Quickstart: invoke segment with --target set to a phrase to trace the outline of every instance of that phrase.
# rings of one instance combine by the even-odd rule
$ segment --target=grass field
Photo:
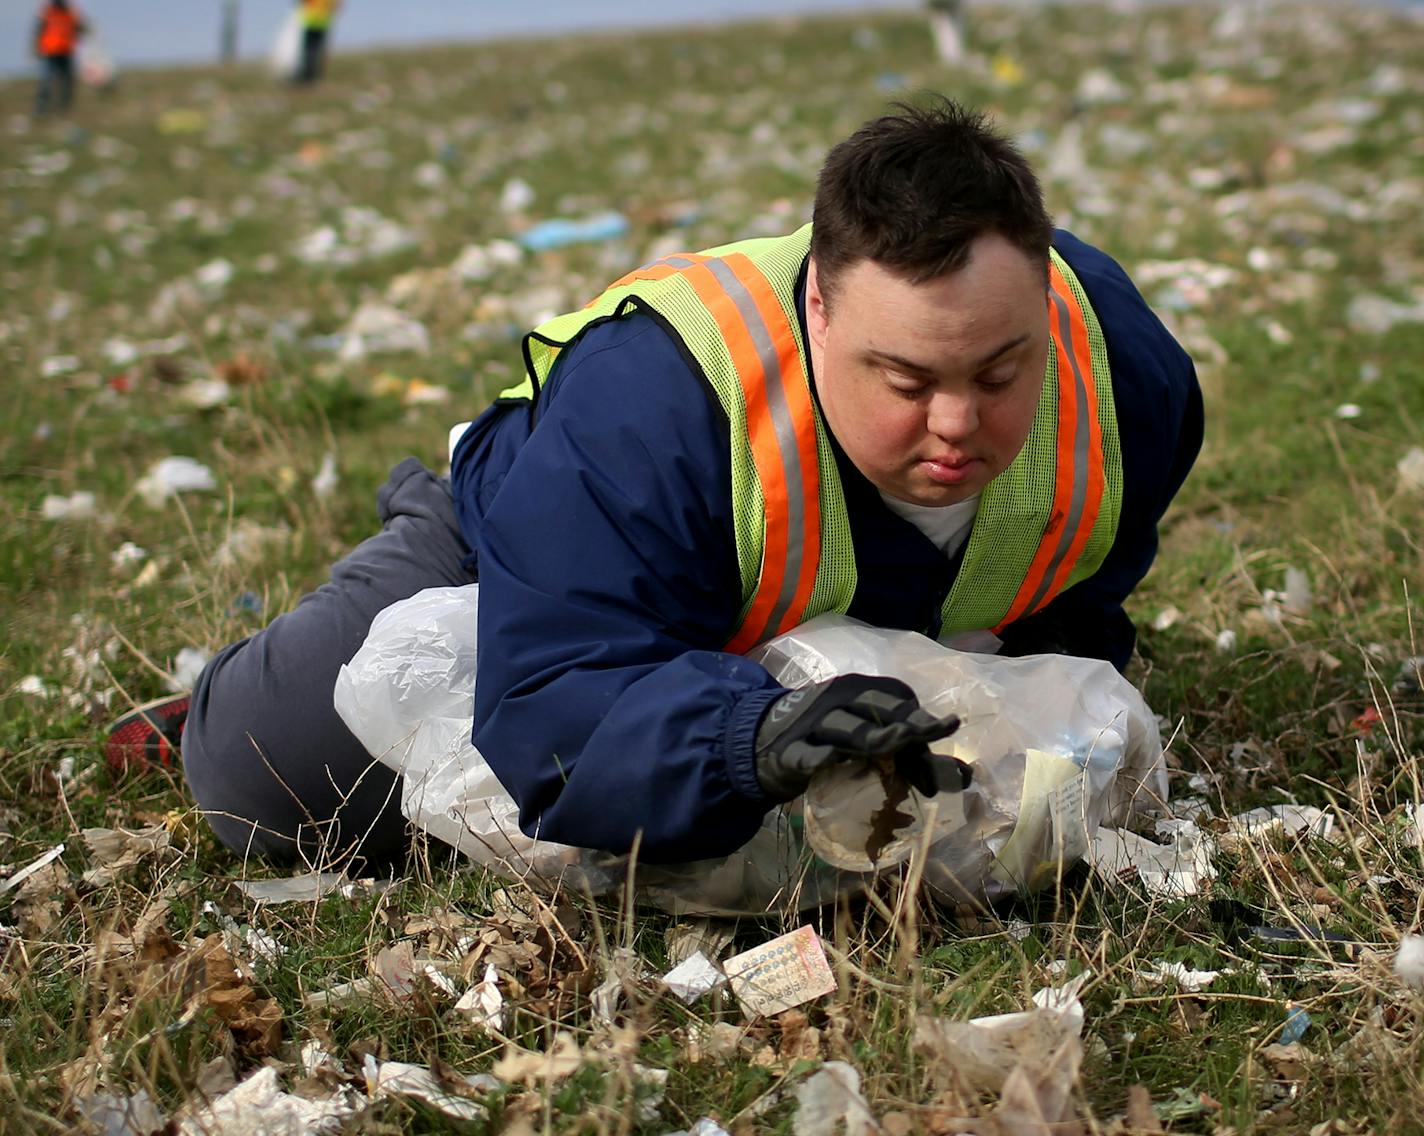
[[[960,1018],[1025,1008],[1032,990],[1088,969],[1082,1064],[1063,1131],[1424,1132],[1424,1001],[1392,973],[1395,948],[1422,918],[1418,645],[1424,427],[1424,22],[1336,3],[1225,20],[1210,7],[974,9],[968,64],[938,66],[922,21],[904,14],[335,57],[329,83],[295,93],[248,69],[132,73],[61,121],[31,121],[28,84],[0,85],[0,381],[8,408],[0,438],[0,879],[63,841],[61,857],[0,898],[0,1087],[6,1132],[72,1132],[97,1094],[146,1098],[167,1117],[268,1062],[309,1096],[355,1085],[363,1105],[349,1131],[670,1132],[712,1115],[730,1132],[822,1132],[796,1104],[823,1059],[855,1067],[873,1122],[847,1132],[1041,1132],[913,1040],[919,1015]],[[434,856],[395,888],[257,908],[230,881],[263,872],[219,848],[173,774],[111,782],[99,749],[105,721],[158,693],[184,647],[209,653],[285,610],[374,525],[373,491],[408,453],[439,465],[448,426],[475,413],[518,372],[517,334],[545,313],[575,307],[648,255],[794,228],[805,216],[822,152],[893,98],[938,89],[990,109],[1036,159],[1058,221],[1118,257],[1197,359],[1209,410],[1205,452],[1162,528],[1162,555],[1130,607],[1142,630],[1133,676],[1165,723],[1176,795],[1206,795],[1219,815],[1292,800],[1331,812],[1332,836],[1233,838],[1214,820],[1216,880],[1198,897],[1169,899],[1072,873],[1061,888],[991,916],[921,910],[890,877],[869,904],[819,919],[841,986],[808,1010],[746,1027],[734,1002],[679,1003],[634,979],[613,1025],[598,1022],[588,995],[627,949],[661,974],[671,918],[566,896],[558,917]],[[317,1006],[307,995],[365,975],[403,941],[451,969],[461,992],[494,960],[508,981],[506,1036],[530,1050],[579,1053],[546,1080],[510,1061],[503,1042],[460,1016],[437,984]],[[366,1101],[366,1056],[497,1078],[471,1120],[399,1096]],[[612,210],[628,217],[626,237],[500,260],[502,244],[534,220]],[[430,350],[358,353],[341,333],[363,303],[386,303],[425,328]],[[190,456],[211,470],[215,487],[150,505],[138,484],[157,459]],[[149,831],[115,867],[80,835],[86,827]],[[1199,991],[1143,977],[1161,961],[1226,972]],[[1260,939],[1254,927],[1323,927],[1339,940]],[[311,1041],[333,1056],[313,1077],[296,1067]],[[754,946],[783,928],[743,921],[735,941]],[[1310,1018],[1296,1048],[1279,1046],[1289,1013]],[[273,936],[284,952],[266,957],[242,926]],[[1055,1078],[1047,1066],[1025,1071],[1045,1095]],[[312,488],[330,454],[335,488]]]

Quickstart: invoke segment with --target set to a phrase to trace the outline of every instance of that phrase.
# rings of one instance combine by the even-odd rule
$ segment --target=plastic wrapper
[[[731,914],[805,910],[861,889],[875,873],[920,854],[926,885],[946,902],[978,902],[1042,886],[1085,855],[1099,824],[1122,824],[1134,810],[1153,811],[1165,801],[1165,776],[1156,721],[1138,692],[1106,662],[1051,655],[1013,659],[956,651],[914,633],[872,628],[841,616],[822,616],[762,646],[752,656],[789,688],[851,672],[892,675],[910,684],[928,711],[961,716],[961,729],[934,747],[974,766],[969,789],[926,798],[876,768],[842,767],[815,780],[803,800],[769,812],[753,839],[729,857],[677,865],[630,865],[626,856],[568,847],[521,833],[517,806],[471,743],[478,585],[426,590],[383,611],[335,684],[335,709],[374,757],[403,775],[402,810],[415,825],[509,879],[604,894],[634,878],[644,898],[670,911]]]

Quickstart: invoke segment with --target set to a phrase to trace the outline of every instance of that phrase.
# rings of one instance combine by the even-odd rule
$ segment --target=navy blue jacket
[[[760,665],[720,649],[733,633],[742,602],[732,512],[728,420],[699,370],[676,337],[650,314],[595,325],[562,355],[537,404],[494,404],[462,437],[452,461],[452,491],[481,585],[473,742],[519,805],[523,831],[570,845],[624,852],[641,830],[640,856],[652,862],[727,855],[749,839],[771,804],[760,791],[753,770],[754,732],[767,705],[784,692]],[[1122,511],[1115,544],[1100,570],[1003,634],[1007,653],[1053,651],[1108,659],[1121,670],[1131,655],[1136,633],[1121,604],[1148,570],[1157,549],[1156,524],[1196,458],[1203,431],[1201,396],[1192,365],[1114,260],[1061,231],[1054,243],[1079,278],[1103,327],[1109,353],[1124,470]],[[874,625],[935,633],[941,606],[958,569],[918,529],[886,508],[877,491],[837,450],[857,562],[857,588],[848,614]]]

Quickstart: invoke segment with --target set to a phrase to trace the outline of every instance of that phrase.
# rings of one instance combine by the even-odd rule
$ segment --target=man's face
[[[904,502],[940,507],[969,499],[1012,463],[1027,439],[1039,399],[1049,345],[1045,268],[1002,237],[987,234],[976,241],[965,267],[920,285],[866,259],[841,270],[830,309],[821,293],[813,259],[807,285],[807,324],[818,393],[828,426],[858,469],[879,489]]]

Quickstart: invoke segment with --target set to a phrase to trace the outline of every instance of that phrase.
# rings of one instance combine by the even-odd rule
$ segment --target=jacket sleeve
[[[1053,242],[1079,278],[1100,321],[1108,349],[1122,457],[1123,493],[1117,536],[1108,555],[1096,574],[1059,594],[1045,609],[1004,629],[1004,654],[1052,652],[1106,659],[1123,671],[1135,647],[1136,631],[1122,605],[1150,568],[1158,547],[1158,523],[1192,467],[1202,443],[1204,426],[1202,397],[1192,361],[1149,308],[1122,268],[1104,253],[1059,230]]]
[[[772,804],[759,791],[751,761],[756,728],[767,705],[784,691],[761,666],[718,649],[729,638],[742,603],[732,523],[727,422],[678,342],[649,316],[637,315],[594,327],[568,351],[542,394],[534,426],[486,505],[474,534],[480,584],[474,743],[520,807],[520,824],[525,833],[572,845],[624,853],[641,832],[640,856],[652,862],[697,859],[730,853],[749,839]]]

